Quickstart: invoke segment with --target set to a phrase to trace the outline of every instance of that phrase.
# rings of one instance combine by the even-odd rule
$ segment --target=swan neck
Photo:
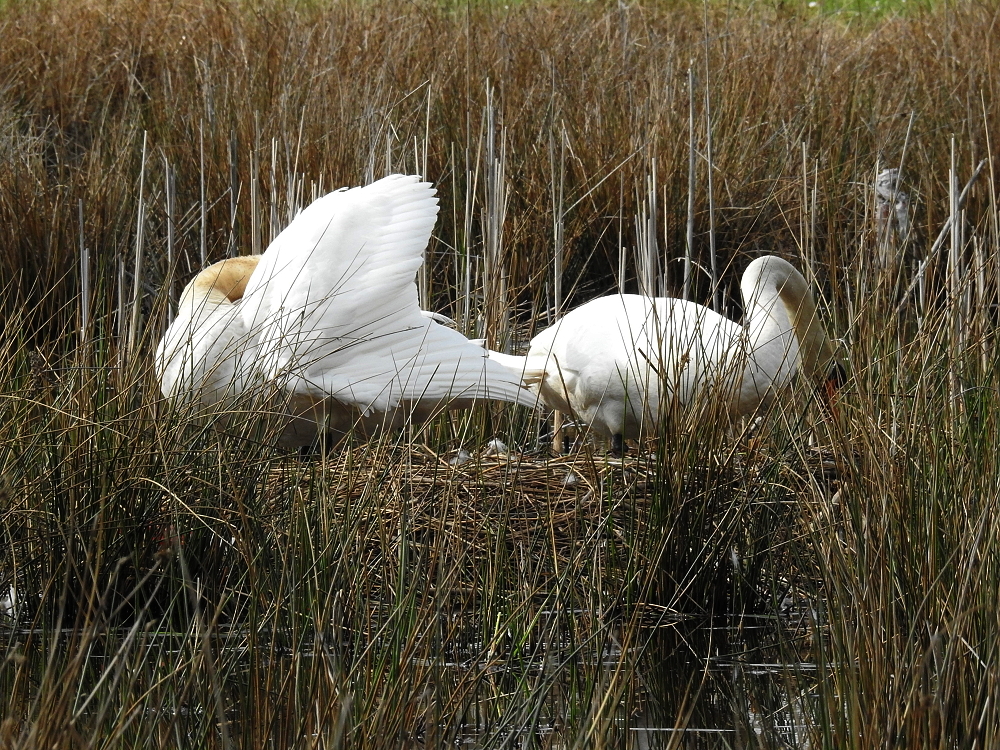
[[[194,310],[202,308],[233,304],[242,299],[249,281],[260,260],[261,255],[253,255],[228,259],[214,264],[200,272],[185,288],[180,301],[180,307],[190,306]]]
[[[835,359],[834,349],[819,318],[816,303],[805,279],[792,265],[778,258],[768,257],[750,278],[744,277],[742,288],[743,295],[754,307],[754,314],[762,314],[762,309],[771,310],[776,301],[781,301],[798,343],[801,366],[806,375],[812,378],[825,378]]]

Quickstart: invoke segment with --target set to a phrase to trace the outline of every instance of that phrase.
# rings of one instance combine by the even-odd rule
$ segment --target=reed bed
[[[788,4],[519,4],[26,1],[0,9],[0,455],[1,747],[622,747],[990,747],[996,745],[1000,575],[997,329],[1000,235],[992,152],[997,115],[998,11],[988,3],[939,4],[892,16],[829,14]],[[763,252],[791,258],[814,284],[828,329],[844,340],[853,372],[831,415],[803,388],[783,407],[730,430],[697,409],[619,461],[592,444],[555,458],[547,416],[495,404],[305,457],[273,448],[266,422],[184,413],[161,400],[149,363],[182,285],[207,262],[260,250],[314,196],[394,171],[419,172],[438,185],[442,211],[418,281],[423,306],[453,316],[462,330],[511,352],[573,305],[617,289],[688,296],[739,317],[738,271]],[[900,170],[898,191],[875,197],[885,169]],[[498,435],[510,450],[485,450]]]

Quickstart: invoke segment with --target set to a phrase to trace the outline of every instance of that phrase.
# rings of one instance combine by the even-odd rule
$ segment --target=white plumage
[[[707,397],[731,418],[749,414],[775,398],[789,383],[799,368],[809,377],[828,377],[838,366],[833,347],[817,317],[815,303],[803,277],[791,264],[771,255],[754,260],[742,276],[741,289],[746,306],[746,324],[742,326],[698,304],[679,299],[620,294],[597,299],[571,311],[564,318],[532,339],[527,356],[489,355],[513,369],[522,369],[524,381],[548,407],[568,413],[604,436],[634,438],[657,428],[665,409],[688,406],[699,397]]]
[[[261,255],[236,258],[208,267],[188,285],[182,296],[177,316],[159,344],[155,362],[163,393],[170,398],[238,407],[256,392],[270,391],[277,399],[279,416],[283,421],[280,442],[289,446],[309,444],[322,432],[345,432],[355,424],[370,429],[383,424],[399,424],[409,417],[422,418],[441,408],[468,405],[473,399],[488,398],[533,405],[535,398],[520,384],[519,375],[487,356],[489,352],[419,309],[415,279],[436,218],[438,203],[433,186],[413,176],[392,175],[364,187],[330,193],[306,207]]]

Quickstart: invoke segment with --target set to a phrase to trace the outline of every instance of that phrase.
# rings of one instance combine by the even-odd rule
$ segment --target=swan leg
[[[626,450],[622,433],[616,433],[611,436],[610,442],[611,444],[610,453],[617,457],[624,457]]]

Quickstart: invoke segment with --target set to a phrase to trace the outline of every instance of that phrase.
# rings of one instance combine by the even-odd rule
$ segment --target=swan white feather
[[[747,415],[776,398],[800,369],[809,377],[826,377],[837,363],[834,350],[816,314],[816,306],[805,280],[791,264],[772,255],[754,260],[742,276],[741,289],[746,307],[744,326],[695,303],[678,299],[622,294],[596,299],[575,309],[531,340],[526,358],[494,353],[489,356],[523,372],[523,380],[547,406],[572,415],[604,436],[634,438],[657,427],[666,408],[690,406],[698,397],[708,397],[730,417]]]
[[[487,350],[437,322],[436,315],[419,310],[415,278],[437,216],[438,203],[433,186],[413,176],[392,175],[364,187],[330,193],[305,208],[260,256],[246,256],[214,264],[196,277],[183,292],[177,316],[159,344],[155,362],[163,393],[170,398],[214,404],[237,404],[253,389],[267,386],[283,397],[286,423],[279,441],[286,445],[305,445],[324,431],[345,431],[361,420],[366,427],[398,423],[410,414],[419,419],[440,408],[468,405],[473,399],[488,398],[533,405],[536,399],[521,385],[518,373],[489,358]]]

